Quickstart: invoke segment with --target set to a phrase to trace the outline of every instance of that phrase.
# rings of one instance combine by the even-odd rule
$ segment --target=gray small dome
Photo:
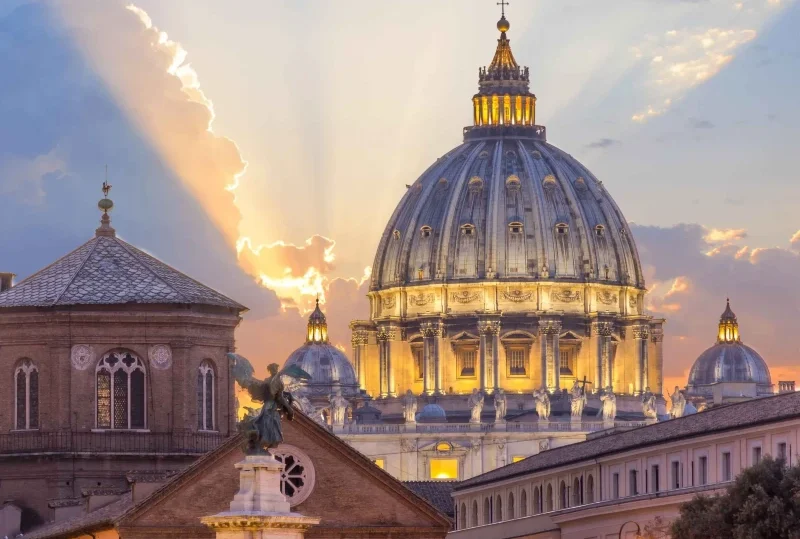
[[[740,342],[732,343],[718,343],[703,352],[695,362],[691,369],[688,382],[689,386],[700,386],[723,382],[755,382],[760,386],[771,386],[771,377],[767,364],[756,351]]]
[[[422,411],[417,414],[416,418],[417,422],[447,422],[446,412],[440,405],[431,403],[423,407]]]
[[[310,374],[312,378],[306,385],[312,395],[328,395],[334,392],[336,387],[340,387],[344,397],[351,397],[357,395],[359,390],[357,380],[353,366],[345,355],[333,345],[326,343],[306,343],[291,354],[287,360],[285,366],[296,365]]]

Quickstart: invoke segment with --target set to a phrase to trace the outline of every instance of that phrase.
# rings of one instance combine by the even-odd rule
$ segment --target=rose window
[[[307,499],[313,489],[315,481],[315,474],[313,465],[309,457],[297,448],[282,443],[274,453],[275,459],[284,464],[284,469],[281,473],[280,490],[287,498],[291,506],[298,505]]]

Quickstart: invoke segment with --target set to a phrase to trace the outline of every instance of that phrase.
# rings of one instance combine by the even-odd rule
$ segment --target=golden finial
[[[510,23],[508,21],[505,17],[504,9],[506,5],[510,5],[508,1],[502,0],[496,4],[501,6],[501,19],[497,22],[497,27],[500,32],[504,33],[508,31],[510,27]]]
[[[108,168],[106,164],[105,171],[105,178],[102,187],[104,198],[98,202],[98,207],[103,213],[101,220],[101,226],[96,231],[96,236],[115,236],[115,231],[110,225],[110,219],[108,212],[112,209],[114,205],[112,200],[107,197],[112,185],[108,183]]]

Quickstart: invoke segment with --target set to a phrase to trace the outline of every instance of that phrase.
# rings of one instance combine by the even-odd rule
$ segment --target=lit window
[[[128,351],[118,351],[107,354],[99,363],[96,370],[96,415],[97,428],[104,429],[144,429],[146,425],[145,418],[145,364],[137,357]]]
[[[466,378],[472,378],[476,376],[476,372],[475,368],[477,357],[477,349],[473,347],[462,347],[457,350],[457,357],[459,377]]]
[[[442,480],[451,479],[458,479],[458,463],[457,459],[432,459],[430,462],[430,478]]]
[[[526,456],[517,455],[512,457],[512,463],[520,462],[526,458]]]
[[[24,359],[14,371],[15,391],[15,429],[22,430],[36,429],[40,426],[38,420],[39,416],[38,389],[39,375],[38,370],[29,359]]]
[[[383,458],[374,458],[376,459],[372,459],[374,464],[381,469],[385,469],[385,459]]]
[[[206,360],[200,365],[197,375],[197,406],[198,430],[213,431],[215,427],[215,416],[214,403],[215,393],[214,370],[210,362]]]

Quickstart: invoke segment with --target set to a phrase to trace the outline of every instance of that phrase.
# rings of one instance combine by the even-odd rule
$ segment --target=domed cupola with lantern
[[[729,299],[719,321],[716,343],[701,354],[694,363],[690,371],[686,393],[687,397],[701,405],[722,404],[756,397],[772,395],[773,389],[770,372],[766,362],[754,349],[744,344],[740,336],[738,319],[732,310]]]
[[[471,99],[472,124],[464,129],[464,142],[437,159],[407,190],[388,221],[377,248],[371,280],[369,320],[352,322],[354,354],[359,386],[378,399],[390,399],[407,391],[433,397],[469,393],[474,387],[489,395],[503,389],[511,396],[543,388],[556,396],[579,380],[592,393],[610,387],[619,395],[637,396],[649,389],[659,395],[662,390],[662,322],[645,313],[645,282],[634,239],[625,218],[604,184],[568,153],[547,142],[546,128],[536,123],[537,98],[530,90],[530,69],[517,64],[508,38],[511,25],[503,13],[497,25],[500,34],[491,64],[478,70],[478,92]]]

